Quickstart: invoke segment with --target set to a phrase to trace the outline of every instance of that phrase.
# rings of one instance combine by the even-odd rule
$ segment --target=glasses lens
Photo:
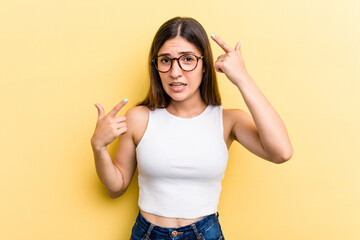
[[[193,55],[182,55],[179,59],[179,63],[181,68],[185,71],[191,71],[195,69],[197,65],[198,61],[197,57]],[[166,56],[159,56],[161,57],[157,57],[156,64],[157,69],[161,72],[165,72],[169,71],[172,65],[172,59]]]
[[[165,72],[169,70],[171,66],[171,59],[169,57],[163,56],[161,56],[157,58],[157,69],[160,71]]]
[[[182,69],[186,71],[190,71],[194,69],[197,65],[197,60],[196,56],[192,55],[184,55],[180,57],[179,62],[181,66]]]

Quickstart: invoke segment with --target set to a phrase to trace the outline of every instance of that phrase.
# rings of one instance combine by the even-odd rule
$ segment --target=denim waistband
[[[182,238],[188,236],[194,236],[198,237],[200,232],[204,231],[210,227],[217,221],[218,221],[219,213],[217,212],[207,216],[191,224],[182,227],[176,228],[169,228],[158,226],[146,220],[143,216],[139,210],[139,213],[136,220],[136,224],[142,229],[147,232],[146,239],[155,234],[158,237],[163,237],[165,238],[170,236],[174,237],[174,233],[181,235]]]

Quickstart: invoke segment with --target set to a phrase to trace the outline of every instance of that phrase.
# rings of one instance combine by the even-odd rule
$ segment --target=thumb
[[[98,119],[100,119],[104,117],[104,108],[99,104],[96,103],[94,104],[98,111]]]
[[[235,49],[236,51],[240,51],[240,48],[242,44],[241,40],[240,42],[237,43]]]

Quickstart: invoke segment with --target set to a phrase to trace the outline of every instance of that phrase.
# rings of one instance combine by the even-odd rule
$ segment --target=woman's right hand
[[[101,105],[96,103],[95,106],[98,110],[98,118],[95,130],[91,140],[92,147],[96,149],[100,149],[105,147],[109,144],[113,142],[118,136],[127,132],[126,118],[125,116],[117,117],[116,119],[116,114],[125,106],[128,100],[126,98],[118,104],[106,115],[105,114],[104,109]]]

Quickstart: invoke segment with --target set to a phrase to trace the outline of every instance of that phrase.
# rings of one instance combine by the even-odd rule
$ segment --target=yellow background
[[[360,79],[360,4],[359,0],[335,1],[290,0],[256,1],[150,1],[80,0],[75,1],[19,0],[0,2],[0,109],[1,113],[0,136],[0,239],[22,240],[27,239],[78,239],[128,239],[138,211],[137,172],[127,193],[116,200],[109,199],[96,175],[90,140],[97,120],[97,111],[93,103],[101,103],[107,112],[126,96],[130,102],[118,115],[122,115],[144,97],[148,87],[147,57],[152,38],[162,23],[175,16],[189,16],[199,20],[209,35],[213,32],[234,48],[237,41],[242,41],[242,51],[247,70],[285,122],[294,148],[294,155],[289,162],[279,165],[273,164],[254,155],[237,143],[232,145],[219,205],[220,220],[226,239],[268,240],[311,240],[360,239],[360,173],[359,127]],[[224,107],[248,110],[239,91],[220,73],[219,82]],[[224,52],[212,42],[215,58]],[[109,146],[110,153],[114,154],[116,142]]]

